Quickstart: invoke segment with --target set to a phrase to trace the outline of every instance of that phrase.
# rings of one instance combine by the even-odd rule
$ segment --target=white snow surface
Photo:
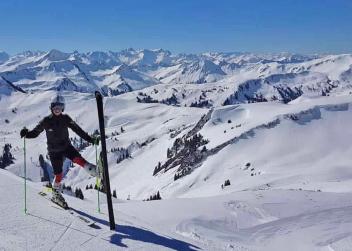
[[[263,67],[262,60],[270,61],[264,71],[273,71],[280,62],[291,75],[265,78],[258,81],[269,96],[274,93],[269,85],[277,85],[277,77],[281,85],[294,86],[297,79],[305,86],[306,82],[323,83],[325,78],[339,82],[341,74],[347,80],[327,96],[306,93],[286,104],[278,100],[256,103],[241,103],[225,106],[220,105],[240,85],[235,79],[247,79],[247,75],[233,75],[234,83],[221,80],[206,84],[168,83],[162,81],[154,85],[143,85],[143,92],[159,100],[175,95],[182,101],[176,106],[155,103],[136,103],[140,91],[132,91],[121,95],[104,97],[104,106],[111,187],[118,195],[113,199],[117,231],[110,231],[105,199],[102,203],[102,213],[97,213],[96,190],[85,190],[85,186],[96,183],[81,167],[65,164],[66,175],[63,181],[66,185],[82,188],[85,199],[80,200],[66,194],[65,198],[76,211],[96,222],[97,228],[88,227],[80,220],[66,212],[52,207],[49,201],[37,194],[44,189],[40,179],[39,154],[47,155],[45,132],[35,139],[26,139],[27,155],[28,214],[24,215],[23,140],[19,136],[20,129],[25,126],[31,130],[40,119],[49,114],[49,101],[55,90],[39,89],[26,93],[17,91],[5,81],[0,81],[0,148],[10,142],[14,163],[4,169],[0,169],[0,250],[267,250],[350,250],[352,246],[351,188],[352,182],[351,155],[352,94],[349,90],[351,55],[344,55],[307,58],[296,55],[262,55],[203,54],[201,66],[217,73],[216,78],[223,75],[214,64],[223,60],[240,65],[247,61],[256,69]],[[18,61],[46,65],[49,60],[65,61],[74,58],[104,62],[114,59],[128,66],[94,70],[93,76],[97,79],[107,75],[116,76],[128,72],[143,79],[151,72],[161,77],[163,73],[151,66],[156,62],[172,67],[166,74],[169,78],[180,69],[169,64],[180,59],[163,50],[137,51],[131,49],[116,53],[65,54],[57,51],[28,53],[11,57],[5,64],[11,68]],[[177,167],[153,176],[154,167],[167,161],[167,149],[172,147],[175,140],[191,132],[203,116],[209,113],[209,120],[197,131],[210,142],[206,144],[209,155],[187,175],[174,181]],[[65,111],[85,130],[91,133],[98,128],[96,101],[90,92],[61,90],[67,102]],[[204,92],[212,104],[211,108],[188,107]],[[111,150],[119,147],[127,148],[132,156],[117,164],[118,153]],[[95,148],[90,145],[80,153],[88,160],[95,163]],[[155,201],[143,201],[159,191],[163,200]],[[74,87],[70,81],[57,79],[58,84]],[[183,61],[195,59],[189,55],[180,55]],[[63,69],[63,73],[72,74],[72,69],[70,67]],[[320,72],[301,73],[313,68]],[[222,187],[225,180],[229,180],[232,184]],[[207,59],[216,63],[204,63]]]

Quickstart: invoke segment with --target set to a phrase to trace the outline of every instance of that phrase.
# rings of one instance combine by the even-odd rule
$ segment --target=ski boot
[[[52,194],[52,200],[51,198],[52,202],[53,202],[61,207],[65,209],[68,209],[69,208],[67,203],[61,193],[59,189],[54,189],[53,187]]]
[[[100,179],[102,178],[102,166],[99,162],[98,160],[98,166],[95,165],[88,162],[85,164],[83,168],[87,171],[86,172],[90,174],[91,176],[96,177]]]
[[[91,176],[96,177],[96,185],[98,188],[99,191],[103,183],[104,178],[103,175],[103,166],[101,156],[100,156],[97,162],[97,166],[94,165],[88,162],[84,165],[84,168]]]
[[[94,177],[98,177],[99,176],[98,174],[96,165],[92,164],[88,162],[83,166],[83,167],[85,171],[89,174]]]

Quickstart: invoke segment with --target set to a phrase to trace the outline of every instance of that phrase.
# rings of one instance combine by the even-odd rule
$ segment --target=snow
[[[1,178],[1,212],[0,229],[2,237],[0,241],[0,248],[4,250],[70,250],[74,249],[83,250],[96,250],[100,249],[107,250],[113,250],[127,248],[136,249],[140,248],[152,250],[156,248],[168,250],[173,250],[181,248],[188,248],[188,250],[197,250],[192,248],[192,241],[184,241],[182,235],[176,239],[148,228],[144,222],[131,216],[123,211],[114,211],[121,219],[117,219],[117,228],[116,232],[109,230],[109,226],[106,209],[103,204],[102,213],[96,213],[95,203],[83,202],[66,195],[68,203],[73,204],[75,211],[82,215],[87,217],[96,222],[96,227],[92,228],[86,225],[80,220],[63,210],[52,207],[50,202],[36,193],[44,189],[39,186],[28,181],[28,214],[25,215],[23,209],[23,182],[18,178],[3,170],[0,170]],[[11,188],[14,192],[9,195],[4,189]]]
[[[347,250],[351,243],[350,230],[352,226],[352,219],[349,213],[352,207],[349,193],[337,193],[287,190],[245,191],[216,197],[164,200],[151,202],[133,201],[114,201],[116,225],[116,231],[110,231],[105,203],[102,207],[102,213],[96,212],[95,193],[86,193],[90,197],[84,201],[65,195],[67,201],[79,214],[96,222],[93,229],[65,211],[53,207],[50,202],[36,193],[44,189],[40,184],[27,181],[27,216],[23,210],[23,180],[4,170],[0,170],[1,187],[0,207],[2,213],[0,217],[0,229],[1,233],[0,248],[4,250],[87,250],[118,250],[127,248],[131,250],[141,249],[148,250],[287,250]],[[5,191],[11,187],[11,193]]]
[[[0,171],[0,250],[117,250],[122,249],[139,250],[349,250],[352,245],[351,191],[352,179],[351,163],[352,149],[351,144],[352,102],[350,73],[351,55],[305,56],[287,54],[273,55],[207,53],[202,55],[175,55],[163,50],[136,50],[130,49],[118,53],[108,52],[78,53],[68,54],[53,50],[49,53],[28,53],[11,57],[0,67],[0,73],[12,69],[22,69],[9,75],[16,85],[26,88],[29,93],[21,93],[0,77],[0,148],[6,143],[12,144],[11,153],[16,157],[13,164]],[[64,183],[82,189],[86,199],[80,200],[66,194],[65,199],[78,213],[95,221],[97,228],[91,228],[69,213],[52,207],[49,201],[37,194],[44,189],[40,181],[39,154],[46,156],[45,132],[35,139],[27,139],[28,216],[23,211],[23,140],[19,136],[20,129],[25,126],[31,130],[44,116],[49,115],[49,100],[59,86],[67,102],[65,111],[85,130],[91,133],[98,128],[96,104],[92,91],[104,87],[116,88],[124,81],[117,80],[121,76],[135,86],[131,92],[104,98],[104,107],[111,188],[116,191],[118,197],[113,199],[117,231],[110,231],[105,198],[102,202],[102,213],[97,213],[96,190],[85,190],[85,186],[96,183],[83,169],[66,161],[64,168],[67,172]],[[207,156],[186,176],[173,180],[178,167],[153,175],[154,167],[167,161],[167,149],[171,147],[176,139],[186,135],[196,129],[207,141]],[[286,104],[280,100],[256,103],[238,102],[223,107],[223,102],[249,79],[248,93],[258,91],[269,97],[275,94],[275,86],[295,87],[302,85],[304,93]],[[141,91],[160,101],[175,95],[179,102],[178,106],[158,103],[137,103]],[[111,150],[120,147],[128,149],[132,157],[117,164],[118,153]],[[95,164],[95,148],[90,145],[81,152],[86,159]],[[189,80],[195,81],[199,75],[217,79],[212,82],[197,84],[185,84]],[[212,107],[204,108],[189,107],[199,99],[210,101]],[[332,83],[338,83],[326,97],[320,92]],[[162,197],[161,201],[143,201],[159,191]],[[210,118],[199,129],[195,128],[206,113]],[[230,71],[223,70],[229,63],[236,63],[240,67]],[[186,68],[193,74],[180,74]],[[228,186],[222,186],[227,179],[232,183]],[[225,59],[227,64],[219,65]],[[35,67],[43,67],[38,72]]]

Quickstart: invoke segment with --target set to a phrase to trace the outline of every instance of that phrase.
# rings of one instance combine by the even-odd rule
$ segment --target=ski
[[[101,93],[97,91],[96,90],[95,94],[97,106],[99,122],[100,135],[101,141],[101,157],[103,168],[103,183],[104,189],[106,192],[108,209],[110,226],[110,230],[115,230],[115,222],[111,194],[109,175],[108,164],[107,160],[106,141],[105,130],[104,119],[103,98],[103,97]]]
[[[52,202],[61,208],[66,210],[70,208],[69,207],[67,203],[65,201],[65,206],[62,206],[62,205],[58,203],[54,200],[51,198],[47,198]],[[39,192],[38,194],[44,197],[45,197],[48,195],[44,192]]]
[[[74,216],[78,219],[86,224],[87,224],[87,226],[98,229],[100,227],[95,224],[97,222],[92,220],[91,220],[88,218],[83,216],[78,213],[72,208],[68,206],[67,207],[63,207],[51,199],[51,195],[50,197],[49,194],[46,193],[41,191],[41,192],[37,193],[54,204],[51,206],[56,209],[66,211],[70,213],[70,214]]]

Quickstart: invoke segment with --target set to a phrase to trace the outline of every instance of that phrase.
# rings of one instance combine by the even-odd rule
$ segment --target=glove
[[[92,136],[92,141],[93,145],[99,145],[100,140],[100,136],[99,135],[96,135]]]
[[[20,132],[20,134],[21,138],[25,137],[28,133],[28,129],[24,127]]]

